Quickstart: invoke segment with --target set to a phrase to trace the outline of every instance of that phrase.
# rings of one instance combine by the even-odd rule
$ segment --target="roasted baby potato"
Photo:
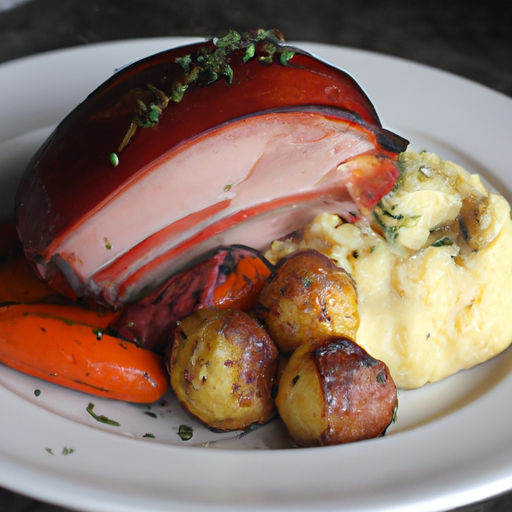
[[[315,250],[309,249],[294,253],[280,261],[275,271],[263,287],[255,312],[282,353],[291,353],[302,344],[311,340],[343,335],[354,339],[359,323],[359,317],[357,309],[357,292],[353,281],[346,271],[338,267],[327,257]]]
[[[278,352],[272,340],[258,322],[247,314],[240,311],[225,309],[206,308],[196,311],[182,321],[176,330],[170,360],[171,385],[183,407],[214,430],[221,431],[244,429],[255,422],[264,423],[275,414],[275,405],[272,395]]]
[[[387,367],[384,363],[373,358],[354,342],[346,337],[335,337],[319,342],[311,341],[302,345],[292,355],[281,377],[276,402],[279,413],[287,428],[297,445],[304,446],[334,445],[372,438],[382,435],[393,420],[397,406],[397,394],[396,387]]]

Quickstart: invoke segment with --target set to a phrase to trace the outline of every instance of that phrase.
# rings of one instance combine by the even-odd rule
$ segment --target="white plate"
[[[0,485],[63,506],[97,512],[125,512],[309,510],[378,511],[439,511],[469,503],[512,488],[512,409],[508,404],[512,381],[512,353],[511,349],[488,363],[417,391],[401,392],[398,422],[383,438],[332,448],[288,449],[278,420],[239,439],[230,434],[219,436],[201,428],[181,411],[169,394],[166,403],[147,408],[102,400],[45,383],[0,366]],[[479,173],[510,200],[512,180],[508,174],[512,101],[507,97],[455,76],[405,61],[356,50],[306,43],[300,45],[349,71],[369,93],[385,126],[410,139],[413,147],[430,149]],[[21,170],[41,142],[60,119],[118,67],[156,51],[192,40],[172,38],[95,45],[23,59],[0,66],[0,221],[12,217],[13,196]],[[91,400],[96,412],[121,422],[121,428],[97,423],[85,410]],[[184,443],[177,434],[177,427],[184,422],[194,427],[194,438]],[[143,437],[150,432],[155,438]]]

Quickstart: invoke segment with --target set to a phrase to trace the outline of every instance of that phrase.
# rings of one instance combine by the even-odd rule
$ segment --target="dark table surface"
[[[314,41],[363,49],[404,58],[436,67],[476,81],[512,97],[512,17],[509,11],[509,2],[501,0],[425,0],[421,2],[395,0],[131,0],[0,0],[0,62],[50,50],[111,40],[167,36],[222,36],[230,29],[241,31],[253,28],[279,28],[288,39]],[[0,512],[66,512],[61,506],[41,502],[0,488]],[[507,512],[512,510],[512,492],[457,509],[461,512]]]

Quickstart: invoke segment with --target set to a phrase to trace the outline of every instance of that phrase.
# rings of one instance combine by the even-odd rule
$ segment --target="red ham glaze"
[[[148,105],[155,101],[155,89],[169,95],[173,84],[184,73],[177,59],[196,54],[201,48],[216,49],[214,40],[202,43],[169,50],[144,59],[121,70],[103,84],[62,121],[31,161],[23,177],[16,200],[17,228],[28,258],[46,280],[56,283],[61,290],[67,287],[62,278],[63,271],[75,293],[116,305],[119,299],[115,295],[102,293],[103,283],[91,285],[95,272],[104,272],[117,259],[101,255],[110,242],[98,232],[98,243],[87,245],[85,236],[72,252],[59,250],[73,232],[100,216],[103,208],[129,193],[131,201],[137,202],[137,185],[147,174],[157,172],[163,184],[173,178],[165,164],[184,148],[193,149],[196,140],[214,137],[232,123],[243,125],[244,118],[254,118],[253,125],[268,117],[264,114],[295,115],[305,113],[337,126],[344,124],[378,154],[387,157],[386,177],[371,194],[372,205],[392,187],[397,174],[389,176],[389,163],[407,146],[407,141],[383,129],[373,106],[358,84],[346,73],[297,49],[286,66],[275,58],[272,64],[262,64],[258,57],[265,53],[263,43],[256,44],[256,56],[243,63],[243,51],[234,52],[227,58],[233,73],[232,84],[223,78],[209,84],[191,84],[180,102],[168,104],[153,127],[139,128],[123,149],[119,149],[137,110],[139,99]],[[145,236],[113,247],[125,256],[147,238],[154,237],[161,228],[151,227]],[[98,253],[89,265],[98,266],[81,272],[80,265],[89,251]],[[209,198],[204,205],[198,200],[198,211],[214,207]],[[119,166],[113,166],[109,157],[113,153],[119,154]],[[355,178],[360,196],[366,179]],[[194,190],[180,190],[178,186],[173,194],[195,194]],[[287,195],[294,196],[294,182],[290,179]],[[168,247],[159,254],[172,253],[172,242],[168,242]],[[128,291],[122,298],[122,302],[134,300]],[[152,286],[158,286],[164,278],[160,274]],[[168,197],[169,211],[173,210],[173,197]],[[183,211],[183,216],[193,215],[194,211]],[[270,172],[268,187],[272,187],[272,176]],[[368,146],[360,152],[368,153]],[[170,212],[175,216],[181,212]]]

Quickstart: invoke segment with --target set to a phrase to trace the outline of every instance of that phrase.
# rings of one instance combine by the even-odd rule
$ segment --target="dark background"
[[[433,66],[473,80],[512,97],[512,18],[509,0],[466,1],[434,0],[413,1],[397,0],[252,0],[24,0],[0,0],[0,62],[50,50],[105,41],[166,36],[222,36],[230,29],[241,31],[256,28],[279,28],[289,40],[306,40],[358,48],[400,57]],[[45,504],[0,488],[0,512],[66,512],[62,507]],[[460,508],[458,512],[508,512],[512,510],[512,493]],[[512,144],[512,118],[510,126]]]
[[[221,36],[231,29],[242,31],[251,28],[279,28],[288,39],[314,41],[360,48],[398,56],[447,70],[477,81],[512,96],[512,17],[508,0],[426,0],[420,1],[388,0],[172,0],[33,0],[0,13],[0,62],[47,50],[110,40],[162,36]],[[0,0],[6,3],[14,0]]]

